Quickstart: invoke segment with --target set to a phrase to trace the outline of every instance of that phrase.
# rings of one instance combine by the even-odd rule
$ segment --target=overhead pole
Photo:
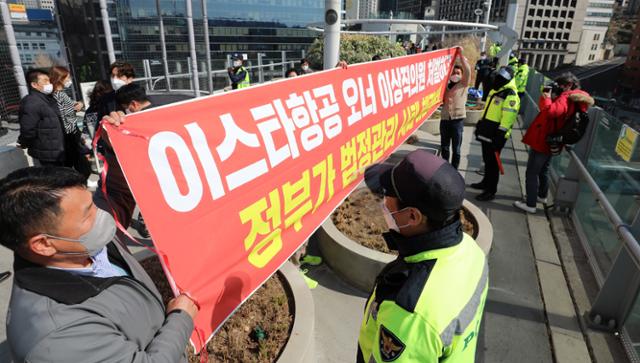
[[[323,69],[330,69],[335,67],[339,60],[340,44],[340,29],[341,19],[340,15],[341,11],[341,0],[325,0],[324,33],[324,48]]]
[[[211,59],[210,49],[209,28],[208,23],[207,0],[201,0],[202,8],[203,20],[204,34],[204,38],[206,58],[207,80],[209,94],[213,94],[212,66]]]
[[[12,61],[14,76],[17,84],[20,97],[21,98],[28,94],[28,89],[18,51],[12,24],[10,14],[6,0],[0,0],[0,10],[8,44],[10,57]]]
[[[188,31],[190,54],[191,69],[190,70],[192,78],[192,83],[195,97],[200,97],[199,82],[199,78],[196,52],[193,19],[192,0],[186,0],[186,12]]]
[[[485,8],[486,6],[485,13],[485,17],[484,22],[485,24],[489,24],[490,20],[490,13],[492,5],[492,0],[487,0],[484,2]],[[485,31],[482,38],[481,43],[481,51],[485,51],[486,50],[487,32],[488,31]]]
[[[171,84],[169,75],[168,60],[166,46],[166,42],[165,35],[163,18],[161,9],[160,4],[160,0],[156,0],[156,4],[157,12],[159,20],[159,28],[162,57],[163,66],[164,74],[166,82],[166,91],[169,92],[171,91]]]
[[[106,0],[100,0],[99,2],[104,33],[105,37],[105,42],[107,46],[107,50],[108,54],[109,62],[112,63],[116,61],[115,53],[114,49],[112,36],[111,29],[109,21],[109,15],[107,9],[107,5]]]

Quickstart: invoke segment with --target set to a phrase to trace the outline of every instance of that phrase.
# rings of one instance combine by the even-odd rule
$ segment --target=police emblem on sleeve
[[[397,337],[386,328],[382,325],[380,326],[379,343],[379,348],[381,357],[384,362],[391,362],[397,359],[405,349],[405,344],[400,341]]]
[[[511,107],[515,107],[516,103],[516,101],[510,101],[510,103],[509,103]]]

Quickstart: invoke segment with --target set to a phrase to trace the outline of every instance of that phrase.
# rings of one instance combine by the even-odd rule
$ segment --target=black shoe
[[[489,201],[495,199],[495,193],[484,191],[486,192],[480,193],[482,194],[477,195],[475,199],[479,201]]]
[[[480,190],[484,190],[485,188],[484,184],[480,182],[478,183],[474,183],[469,186],[473,189]]]

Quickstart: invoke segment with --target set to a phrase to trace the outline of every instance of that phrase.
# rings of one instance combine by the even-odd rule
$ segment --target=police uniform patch
[[[514,100],[510,101],[510,103],[509,103],[511,107],[515,107],[516,103],[516,101],[512,101]]]
[[[405,344],[400,341],[397,337],[386,328],[382,325],[380,326],[379,343],[379,349],[381,357],[384,362],[391,362],[397,359],[405,349]]]

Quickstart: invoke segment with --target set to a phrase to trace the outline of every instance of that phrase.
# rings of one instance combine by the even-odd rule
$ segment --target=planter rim
[[[329,236],[338,244],[356,253],[375,260],[388,263],[394,260],[397,256],[392,254],[381,252],[364,246],[354,241],[337,228],[330,217],[322,224],[322,227]],[[464,198],[462,207],[468,210],[474,217],[476,221],[478,229],[478,234],[475,240],[487,256],[492,245],[493,233],[493,228],[488,218],[477,206]]]
[[[288,290],[292,297],[294,309],[293,320],[290,334],[288,339],[276,362],[277,363],[315,362],[314,342],[315,309],[313,299],[310,291],[299,270],[291,262],[287,260],[276,273],[280,273],[284,279],[284,288]],[[155,256],[155,253],[147,249],[143,249],[132,254],[137,260],[141,261],[147,258]]]

